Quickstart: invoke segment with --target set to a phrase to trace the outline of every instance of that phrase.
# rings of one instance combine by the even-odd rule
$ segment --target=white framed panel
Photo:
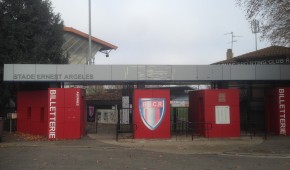
[[[36,79],[36,65],[34,64],[18,64],[13,66],[14,71],[13,76],[14,81],[35,81]]]
[[[112,79],[111,76],[112,78],[111,66],[109,65],[86,65],[85,68],[85,74],[91,75],[89,76],[93,78],[91,79],[86,79],[88,80],[92,80],[107,81]]]
[[[137,79],[140,80],[146,80],[147,79],[147,75],[146,70],[147,70],[146,65],[138,65],[137,68]]]
[[[172,80],[172,66],[170,65],[149,65],[147,66],[146,67],[146,79],[149,80]]]
[[[137,66],[133,65],[113,65],[112,68],[112,80],[116,81],[121,80],[136,80],[137,78]]]
[[[197,80],[198,76],[197,75],[197,66],[195,65],[176,65],[172,66],[172,80]]]
[[[230,124],[230,106],[215,106],[215,118],[216,124]]]
[[[255,80],[255,70],[256,72],[255,67],[257,66],[253,65],[232,65],[231,68],[231,80]]]
[[[44,64],[40,65],[36,65],[36,80],[41,81],[52,81],[54,80],[56,81],[62,76],[57,74],[57,70],[56,69],[57,65],[47,64]]]
[[[6,81],[14,81],[14,77],[13,79],[14,73],[14,65],[12,64],[4,64],[4,71],[3,80]]]
[[[223,68],[222,75],[222,80],[231,80],[231,65],[222,65],[222,70]]]
[[[280,65],[281,75],[281,80],[290,80],[290,65]]]
[[[276,80],[280,80],[280,66],[278,65],[256,65],[256,80],[269,80],[267,79]]]
[[[222,78],[223,70],[221,65],[199,65],[197,66],[198,80],[222,80]]]
[[[67,64],[65,65],[57,65],[57,74],[60,75],[61,75],[58,79],[58,80],[63,81],[83,81],[89,79],[90,76],[85,74],[84,71],[85,65],[79,65]]]

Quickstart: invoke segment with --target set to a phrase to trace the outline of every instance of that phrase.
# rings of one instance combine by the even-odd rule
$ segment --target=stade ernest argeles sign
[[[51,64],[4,64],[4,73],[3,80],[9,82],[67,82],[98,81],[167,81],[171,81],[175,82],[180,81],[195,81],[244,80],[290,80],[290,65],[221,65],[73,65],[69,64],[65,65]]]
[[[21,73],[17,74],[13,74],[13,79],[16,80],[92,80],[94,76],[93,75],[93,74],[59,74],[26,74]]]
[[[4,81],[74,81],[89,80],[93,80],[94,78],[94,73],[86,73],[84,72],[85,70],[83,65],[46,65],[38,64],[40,65],[30,64],[5,64],[4,67]]]

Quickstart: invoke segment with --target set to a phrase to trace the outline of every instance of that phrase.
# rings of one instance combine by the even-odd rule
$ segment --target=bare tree
[[[246,13],[246,18],[250,22],[254,19],[260,20],[261,25],[261,29],[262,37],[260,38],[270,41],[274,45],[279,45],[290,46],[290,0],[236,0],[237,4],[241,7],[245,9]]]

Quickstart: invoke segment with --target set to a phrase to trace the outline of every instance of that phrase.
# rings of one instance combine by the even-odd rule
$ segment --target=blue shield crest
[[[145,126],[149,129],[153,131],[154,130],[160,125],[163,119],[164,118],[166,105],[165,98],[140,98],[139,101],[139,110],[140,116]]]

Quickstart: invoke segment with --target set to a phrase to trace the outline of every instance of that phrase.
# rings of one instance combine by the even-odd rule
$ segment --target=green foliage
[[[61,19],[59,14],[54,14],[49,0],[0,0],[0,59],[1,65],[9,63],[34,64],[60,64],[69,62],[63,55],[61,47],[64,41],[63,34],[63,22]]]
[[[290,46],[290,1],[288,0],[236,0],[237,4],[242,7],[245,8],[247,20],[251,21],[255,19],[259,20],[261,24],[261,28],[262,38],[270,41],[274,45],[281,45]]]
[[[64,42],[63,31],[63,22],[61,19],[59,14],[54,14],[49,0],[0,0],[0,76],[3,77],[3,68],[4,64],[64,64],[68,63],[68,58],[64,56],[61,47]],[[16,99],[17,84],[12,84],[4,83],[1,77],[0,86],[0,90],[1,94],[0,99],[0,116],[7,112],[9,107],[9,102]]]

